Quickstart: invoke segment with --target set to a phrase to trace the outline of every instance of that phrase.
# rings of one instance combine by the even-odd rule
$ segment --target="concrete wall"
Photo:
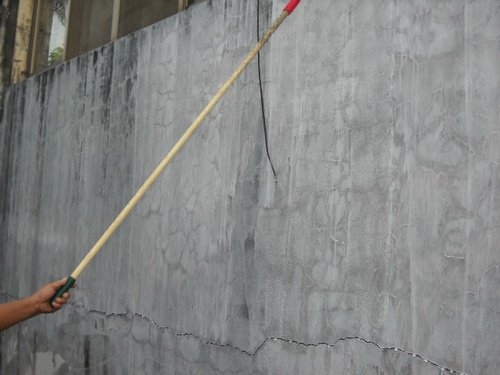
[[[264,91],[272,155],[280,181],[275,185],[265,154],[256,64],[252,65],[81,278],[72,304],[56,315],[40,317],[1,333],[0,373],[11,374],[448,374],[452,370],[469,374],[497,374],[500,367],[500,197],[497,191],[500,183],[500,7],[497,0],[389,1],[305,0],[270,42],[262,55]],[[0,288],[3,300],[31,293],[42,284],[70,273],[144,180],[256,41],[256,0],[212,0],[8,89],[0,136],[1,196]],[[261,1],[262,28],[278,15],[285,1]]]

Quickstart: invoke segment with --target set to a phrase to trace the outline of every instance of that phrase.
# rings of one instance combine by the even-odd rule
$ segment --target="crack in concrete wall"
[[[281,342],[304,347],[325,347],[332,348],[342,342],[346,342],[355,340],[375,347],[382,351],[393,351],[413,358],[435,367],[440,370],[451,374],[462,375],[467,375],[469,374],[449,368],[429,359],[423,355],[401,348],[394,346],[386,346],[365,338],[357,336],[347,336],[339,338],[333,343],[324,342],[312,343],[303,342],[298,340],[281,337],[269,336],[262,340],[262,342],[251,351],[243,349],[230,343],[223,343],[206,339],[191,332],[179,332],[169,326],[161,324],[144,314],[137,312],[107,312],[88,307],[84,305],[72,302],[68,304],[74,308],[83,309],[86,313],[102,315],[107,318],[116,317],[121,317],[126,318],[129,322],[136,318],[143,319],[156,328],[161,331],[165,331],[174,336],[179,337],[189,337],[194,339],[204,345],[208,345],[223,348],[227,348],[237,351],[250,357],[255,357],[269,342]],[[6,291],[0,291],[0,295],[12,299],[19,299]]]
[[[130,321],[135,317],[145,320],[153,326],[162,331],[166,331],[175,336],[180,337],[190,337],[205,345],[209,345],[224,348],[229,348],[251,357],[255,356],[270,342],[274,342],[278,341],[295,345],[306,347],[318,347],[323,346],[331,348],[342,342],[356,340],[365,344],[374,346],[383,351],[394,351],[424,362],[433,366],[441,370],[452,374],[463,375],[468,375],[468,374],[457,370],[451,369],[425,357],[426,356],[393,346],[385,346],[365,338],[357,336],[346,336],[338,339],[332,343],[325,342],[311,343],[304,342],[294,339],[290,339],[281,337],[269,336],[264,339],[255,349],[251,351],[243,349],[230,343],[223,343],[206,339],[190,332],[178,332],[170,327],[159,323],[146,315],[136,312],[128,312],[119,313],[102,311],[86,307],[87,306],[71,303],[72,306],[86,310],[89,313],[93,313],[110,317],[127,317]]]

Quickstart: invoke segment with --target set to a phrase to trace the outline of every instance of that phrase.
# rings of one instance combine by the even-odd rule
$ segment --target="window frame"
[[[41,30],[44,22],[48,25],[47,14],[43,15],[44,10],[43,5],[44,0],[20,0],[18,15],[16,23],[16,31],[14,53],[11,74],[11,82],[16,83],[30,76],[51,68],[53,66],[39,67],[39,63],[41,48],[40,42],[43,37]],[[72,30],[77,22],[75,10],[79,1],[81,6],[85,0],[68,0],[65,28],[63,62],[87,52],[81,52],[78,47],[79,45],[77,41],[78,33],[73,33]],[[113,0],[113,4],[111,22],[111,28],[109,41],[112,42],[122,37],[119,34],[121,18],[121,11],[123,0]],[[190,3],[190,0],[177,0],[177,12],[181,12],[187,9]]]

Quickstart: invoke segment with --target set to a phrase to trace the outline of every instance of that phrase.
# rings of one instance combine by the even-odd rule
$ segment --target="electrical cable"
[[[277,176],[270,154],[268,142],[267,124],[265,112],[265,105],[264,100],[262,80],[261,73],[261,67],[260,50],[257,55],[258,76],[259,84],[261,107],[263,124],[264,136],[266,152],[269,163],[271,167],[274,178],[274,181],[277,185],[278,181]],[[256,25],[257,33],[257,40],[260,40],[260,0],[257,0],[257,27]]]

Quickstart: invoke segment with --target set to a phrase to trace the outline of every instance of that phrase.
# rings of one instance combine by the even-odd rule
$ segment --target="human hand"
[[[69,292],[64,293],[62,297],[58,298],[51,303],[51,299],[55,294],[59,288],[65,285],[67,279],[66,278],[50,283],[44,286],[35,293],[30,297],[32,301],[34,307],[37,314],[44,313],[52,313],[61,309],[64,304],[66,304],[71,295]]]

